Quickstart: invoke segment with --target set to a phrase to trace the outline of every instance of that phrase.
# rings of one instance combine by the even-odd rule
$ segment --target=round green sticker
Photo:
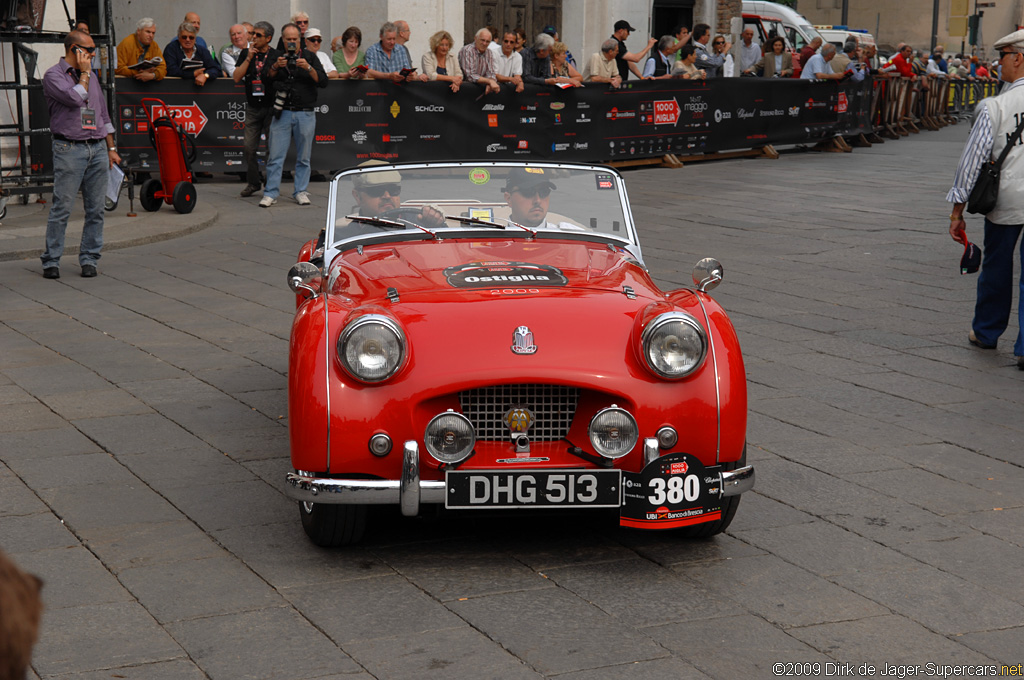
[[[484,168],[475,168],[470,171],[469,176],[470,181],[477,185],[483,185],[488,183],[490,179],[490,172]]]

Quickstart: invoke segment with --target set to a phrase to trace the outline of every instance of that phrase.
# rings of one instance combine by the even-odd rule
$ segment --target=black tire
[[[727,497],[723,503],[721,520],[681,528],[677,530],[677,535],[683,538],[690,539],[708,538],[724,532],[730,525],[736,513],[742,496],[738,495]],[[746,443],[742,455],[738,461],[722,464],[723,470],[731,471],[746,465]]]
[[[299,502],[299,511],[303,527],[307,535],[314,544],[323,547],[337,547],[355,544],[363,538],[366,530],[368,512],[366,505],[346,505],[309,503]]]
[[[173,190],[172,199],[173,205],[177,212],[184,214],[190,214],[196,205],[197,194],[194,186],[191,182],[183,181],[177,184]]]
[[[149,178],[142,185],[139,197],[140,203],[144,210],[151,212],[158,211],[163,200],[155,195],[161,189],[162,185],[160,180],[156,178]]]

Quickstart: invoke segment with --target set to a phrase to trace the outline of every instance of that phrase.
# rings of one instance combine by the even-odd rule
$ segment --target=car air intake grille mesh
[[[476,430],[477,439],[483,441],[509,441],[512,435],[504,421],[505,414],[513,407],[527,407],[533,415],[535,421],[527,434],[532,441],[555,441],[566,438],[575,413],[580,393],[578,388],[555,385],[522,384],[487,387],[460,392],[459,399],[462,412],[472,423]]]

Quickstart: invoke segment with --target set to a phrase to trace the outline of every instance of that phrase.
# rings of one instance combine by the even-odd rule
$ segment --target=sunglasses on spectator
[[[1010,50],[1012,51],[1000,51],[999,54],[999,60],[1002,60],[1005,56],[1013,54],[1018,54],[1018,52],[1014,51]]]
[[[307,20],[296,20],[295,23],[298,24],[307,24],[310,22]]]
[[[316,37],[312,37],[314,38],[307,38],[307,42],[321,43],[322,42],[322,38]]]
[[[90,54],[94,54],[96,50],[95,46],[91,47],[79,44],[74,45]]]
[[[255,32],[254,34],[253,32],[253,36],[258,38],[262,38],[266,37],[264,33]]]
[[[401,192],[401,186],[397,184],[387,184],[375,186],[367,187],[360,189],[360,191],[374,198],[382,197],[386,192],[391,196],[398,196]]]
[[[718,40],[713,41],[714,46],[715,45],[720,45],[724,44],[724,41]]]
[[[516,40],[503,40],[503,43],[506,44],[514,44],[518,41]]]
[[[525,198],[532,198],[538,196],[543,199],[549,196],[551,192],[551,188],[547,186],[542,186],[538,187],[534,187],[526,189],[517,187],[513,191],[517,192]]]
[[[182,36],[179,36],[179,40],[184,41],[193,41],[196,39],[195,36],[191,36],[186,35]]]

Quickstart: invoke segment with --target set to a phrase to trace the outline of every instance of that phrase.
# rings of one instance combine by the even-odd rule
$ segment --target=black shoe
[[[286,180],[289,181],[293,180],[293,175],[292,171],[288,170],[284,170],[283,172],[282,170],[282,180]]]
[[[86,264],[81,266],[81,276],[84,278],[91,278],[97,276],[97,269],[95,265],[90,264]]]
[[[43,274],[44,278],[49,279],[59,279],[60,277],[59,267],[53,266],[49,267],[44,267]]]
[[[261,187],[254,187],[248,184],[240,193],[240,197],[248,197],[252,196],[256,192],[260,191]]]
[[[327,182],[327,177],[321,172],[315,172],[311,175],[310,180],[312,182]]]
[[[1016,359],[1016,364],[1018,368],[1019,369],[1023,371],[1024,371],[1024,356],[1017,356]]]

